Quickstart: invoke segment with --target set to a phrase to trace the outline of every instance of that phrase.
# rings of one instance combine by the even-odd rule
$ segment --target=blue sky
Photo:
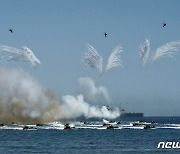
[[[180,14],[180,1],[176,0],[138,0],[134,1],[130,0],[75,0],[77,1],[69,0],[33,0],[29,1],[19,0],[14,1],[6,0],[0,0],[0,17],[1,21],[0,30],[0,44],[20,48],[23,46],[29,47],[41,61],[42,65],[36,69],[31,68],[28,63],[15,62],[1,63],[2,67],[21,68],[28,72],[33,76],[47,89],[53,90],[60,100],[62,95],[78,93],[78,78],[88,76],[95,80],[96,84],[106,86],[110,93],[113,101],[112,103],[117,106],[121,106],[128,111],[143,112],[147,115],[160,115],[164,116],[173,115],[180,115],[180,75],[179,71],[180,61],[180,55],[176,55],[176,60],[165,58],[157,61],[145,68],[141,68],[141,62],[138,54],[139,50],[139,45],[144,42],[145,37],[150,38],[151,44],[151,53],[160,46],[168,42],[180,39],[180,22],[179,18]],[[82,57],[82,53],[86,51],[86,43],[91,44],[106,60],[111,52],[117,45],[122,44],[123,48],[122,59],[125,65],[123,69],[113,69],[108,72],[103,77],[99,77],[97,71],[92,69],[85,69],[81,61]],[[12,28],[14,32],[12,35],[7,28]],[[108,37],[104,38],[103,33],[108,32]],[[162,28],[163,21],[167,23],[166,27]]]

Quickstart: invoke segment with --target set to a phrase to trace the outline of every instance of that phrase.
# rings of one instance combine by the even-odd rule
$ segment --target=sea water
[[[62,125],[56,122],[56,123],[47,124],[42,126],[33,126],[38,129],[23,130],[23,125],[14,124],[10,126],[1,126],[0,133],[0,153],[74,153],[83,153],[88,154],[95,153],[133,153],[131,154],[140,153],[179,153],[180,149],[175,149],[171,148],[169,149],[157,148],[159,142],[165,142],[169,141],[176,142],[180,142],[180,117],[165,117],[167,118],[159,117],[153,117],[149,118],[143,118],[143,121],[157,121],[156,127],[152,129],[144,129],[140,126],[135,126],[137,127],[131,125],[132,120],[127,119],[122,121],[118,128],[114,129],[107,129],[103,126],[101,121],[95,122],[89,122],[85,125],[79,122],[73,122],[76,129],[64,130]]]

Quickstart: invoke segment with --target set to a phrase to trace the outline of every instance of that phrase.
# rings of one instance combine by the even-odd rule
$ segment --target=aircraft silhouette
[[[162,27],[165,27],[166,26],[166,22],[165,24],[164,22]]]
[[[107,33],[105,31],[104,36],[107,37]]]
[[[11,29],[8,30],[12,33],[13,33],[13,30]]]

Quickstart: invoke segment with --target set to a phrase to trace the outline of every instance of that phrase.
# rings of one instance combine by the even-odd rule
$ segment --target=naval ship
[[[124,109],[120,109],[121,113],[120,117],[125,118],[140,118],[144,117],[144,113],[130,112],[125,112],[125,110]]]
[[[120,114],[122,115],[119,117],[128,118],[140,118],[144,117],[144,113],[128,112],[124,112]]]
[[[125,112],[125,110],[119,107],[121,113],[120,117],[123,118],[143,118],[144,117],[144,113],[130,112]],[[107,105],[106,108],[109,110],[113,110]]]

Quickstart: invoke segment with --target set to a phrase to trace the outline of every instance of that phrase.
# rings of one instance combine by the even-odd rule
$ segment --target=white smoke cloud
[[[180,52],[180,40],[176,41],[169,42],[163,45],[156,49],[156,51],[152,54],[150,58],[149,59],[150,49],[150,41],[149,39],[145,39],[145,40],[144,44],[140,45],[140,50],[141,48],[140,55],[142,63],[143,67],[144,66],[149,63],[150,64],[159,59],[164,58],[162,57],[167,57],[174,58],[174,56]]]
[[[43,123],[50,122],[58,120],[72,118],[76,118],[81,116],[85,116],[87,118],[93,117],[104,118],[108,118],[110,119],[118,117],[120,114],[119,109],[117,108],[113,110],[108,110],[106,106],[98,107],[99,103],[96,105],[90,105],[86,100],[85,102],[83,94],[76,96],[78,97],[67,95],[62,97],[63,103],[60,105],[56,98],[52,93],[45,91],[39,83],[31,76],[27,73],[22,70],[1,68],[0,69],[0,123],[10,123],[14,122],[17,123]],[[108,100],[109,98],[109,93],[105,87],[96,87],[94,81],[90,78],[80,78],[80,82],[85,90],[86,89],[87,95],[89,91],[89,95],[95,100],[98,100],[101,95]]]
[[[180,52],[180,40],[176,41],[169,42],[165,44],[160,47],[154,52],[149,60],[149,63],[152,63],[157,60],[161,58],[166,57],[174,58],[174,56]]]
[[[64,103],[64,104],[61,105],[62,113],[62,118],[76,118],[82,116],[86,117],[87,118],[95,117],[98,118],[106,118],[110,119],[117,118],[120,114],[120,112],[118,108],[116,108],[113,110],[108,110],[106,106],[103,106],[100,108],[96,106],[92,106],[86,102],[85,103],[83,95],[78,95],[77,97],[69,95],[65,95],[67,96],[63,96],[62,99]]]
[[[21,47],[24,49],[19,49],[7,46],[0,45],[0,60],[15,61],[25,61],[30,62],[33,67],[36,67],[41,64],[40,60],[38,59],[30,49],[26,47]]]
[[[0,68],[0,118],[0,122],[10,123],[13,122],[26,123],[37,122],[41,122],[51,120],[55,120],[51,111],[54,105],[56,109],[59,107],[57,102],[50,98],[50,94],[46,93],[37,81],[31,76],[27,73],[22,70],[8,69]]]
[[[106,102],[110,102],[111,99],[110,98],[109,93],[106,87],[102,86],[98,87],[96,87],[95,83],[92,78],[86,77],[80,77],[79,80],[80,90],[81,94],[77,96],[68,95],[62,96],[63,104],[61,104],[62,113],[61,118],[76,118],[82,116],[87,117],[85,118],[90,118],[94,117],[99,118],[106,118],[110,119],[117,118],[119,115],[120,117],[120,112],[118,108],[115,108],[113,111],[112,109],[110,110],[105,106],[104,105],[105,104],[103,100],[103,105],[100,105],[100,101],[103,97]],[[94,103],[93,105],[91,104]]]
[[[88,49],[83,55],[82,63],[83,61],[85,65],[85,66],[93,68],[98,70],[100,74],[101,75],[102,75],[109,70],[113,68],[117,68],[118,67],[123,68],[123,62],[121,58],[121,54],[123,51],[122,46],[120,45],[115,48],[111,53],[107,61],[107,63],[103,69],[103,58],[96,50],[96,49],[91,46],[92,45],[87,44],[87,49]]]
[[[96,102],[102,100],[104,104],[105,102],[108,103],[111,101],[110,95],[106,87],[102,86],[96,87],[94,80],[88,77],[81,77],[80,79],[79,77],[80,93],[84,95],[84,99],[89,102],[92,103],[98,103]]]
[[[149,57],[150,49],[150,40],[146,38],[144,44],[141,44],[140,46],[141,52],[140,50],[140,55],[142,62],[142,66],[144,67],[147,63]]]

